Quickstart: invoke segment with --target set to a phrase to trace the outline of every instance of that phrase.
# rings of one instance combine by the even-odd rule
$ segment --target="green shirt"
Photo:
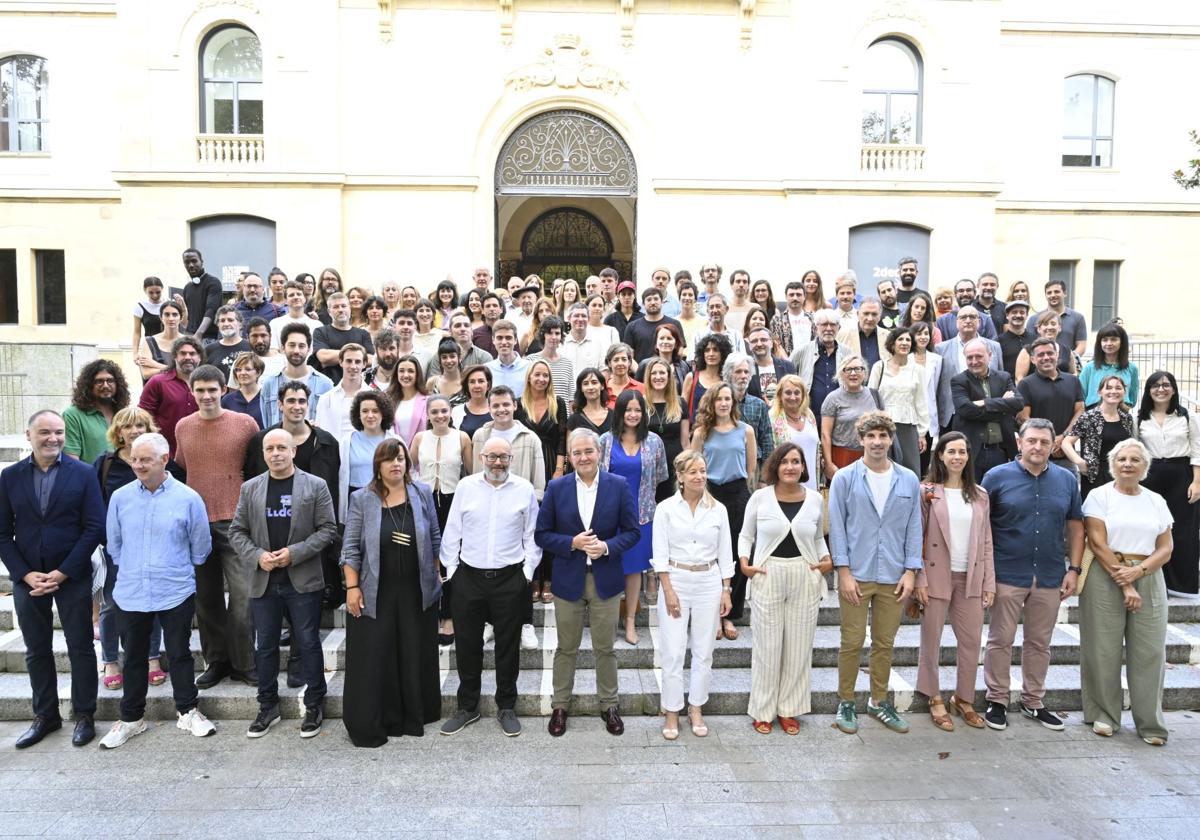
[[[64,410],[63,415],[66,435],[65,452],[69,455],[75,456],[86,463],[91,463],[101,454],[111,448],[106,435],[109,425],[104,415],[97,409],[85,411],[72,405]]]

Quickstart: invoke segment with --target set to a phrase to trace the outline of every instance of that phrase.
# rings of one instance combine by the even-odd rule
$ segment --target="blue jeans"
[[[113,664],[119,661],[119,644],[120,638],[117,623],[117,608],[113,596],[118,567],[108,553],[104,551],[105,562],[107,571],[100,608],[99,625],[102,664]],[[148,659],[160,659],[162,644],[162,629],[160,619],[155,615],[149,637],[149,652]]]
[[[325,697],[327,688],[324,672],[324,661],[319,632],[323,590],[306,593],[297,592],[286,575],[280,583],[269,583],[263,595],[249,599],[256,639],[255,655],[258,681],[258,700],[261,710],[267,710],[278,704],[278,681],[280,658],[279,642],[283,618],[287,615],[291,628],[291,655],[299,658],[302,676],[306,683],[304,702],[306,708],[320,707]]]

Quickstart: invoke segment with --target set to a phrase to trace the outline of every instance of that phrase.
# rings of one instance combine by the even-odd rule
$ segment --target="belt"
[[[680,563],[673,560],[668,560],[668,565],[672,567],[687,571],[700,572],[707,571],[717,564],[717,560],[713,560],[706,563],[698,564],[690,564]]]
[[[980,448],[989,450],[996,449],[1001,449],[1003,444],[999,443],[995,443],[991,444],[985,443]]]
[[[514,569],[518,569],[522,567],[524,563],[516,563],[496,569],[485,569],[474,567],[469,564],[461,563],[462,566],[474,573],[486,579],[494,579],[510,573]]]
[[[1120,565],[1133,566],[1141,564],[1149,555],[1141,554],[1132,554],[1120,552],[1113,552],[1115,558]]]

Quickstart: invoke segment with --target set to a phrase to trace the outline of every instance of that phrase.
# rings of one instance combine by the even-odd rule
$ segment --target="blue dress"
[[[635,500],[639,491],[642,469],[642,459],[641,448],[632,456],[628,455],[618,441],[614,441],[610,457],[609,471],[625,479]],[[623,570],[626,575],[648,571],[651,567],[653,521],[640,525],[641,536],[637,544],[622,555]]]

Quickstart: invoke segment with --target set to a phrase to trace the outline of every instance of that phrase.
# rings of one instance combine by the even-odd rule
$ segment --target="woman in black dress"
[[[567,413],[565,400],[554,392],[551,368],[548,363],[540,359],[532,362],[526,371],[525,384],[514,418],[533,431],[541,442],[545,467],[545,480],[547,484],[553,479],[563,476],[566,451],[565,445],[566,437]],[[536,572],[532,590],[532,600],[540,600],[546,603],[553,603],[550,579],[552,562],[547,557],[540,564]]]
[[[390,437],[377,447],[373,463],[373,480],[350,497],[341,562],[346,580],[348,614],[343,721],[350,739],[358,747],[384,746],[389,736],[424,735],[424,726],[440,719],[441,696],[438,645],[438,604],[441,588],[437,562],[441,535],[430,487],[412,480],[408,450],[401,441]]]
[[[683,419],[683,406],[679,399],[671,364],[659,358],[651,358],[645,370],[645,381],[649,429],[660,437],[664,443],[668,469],[668,478],[656,487],[656,501],[660,502],[674,495],[677,490],[674,461],[684,448],[681,431]]]
[[[585,368],[577,377],[575,395],[573,403],[573,412],[567,420],[567,428],[568,434],[578,428],[587,428],[599,435],[609,431],[612,412],[608,406],[609,396],[606,377],[598,368]]]
[[[454,427],[466,433],[469,437],[473,437],[475,431],[492,420],[488,404],[487,396],[492,386],[492,371],[484,365],[473,365],[462,373],[462,392],[464,399],[452,407],[452,420]]]

